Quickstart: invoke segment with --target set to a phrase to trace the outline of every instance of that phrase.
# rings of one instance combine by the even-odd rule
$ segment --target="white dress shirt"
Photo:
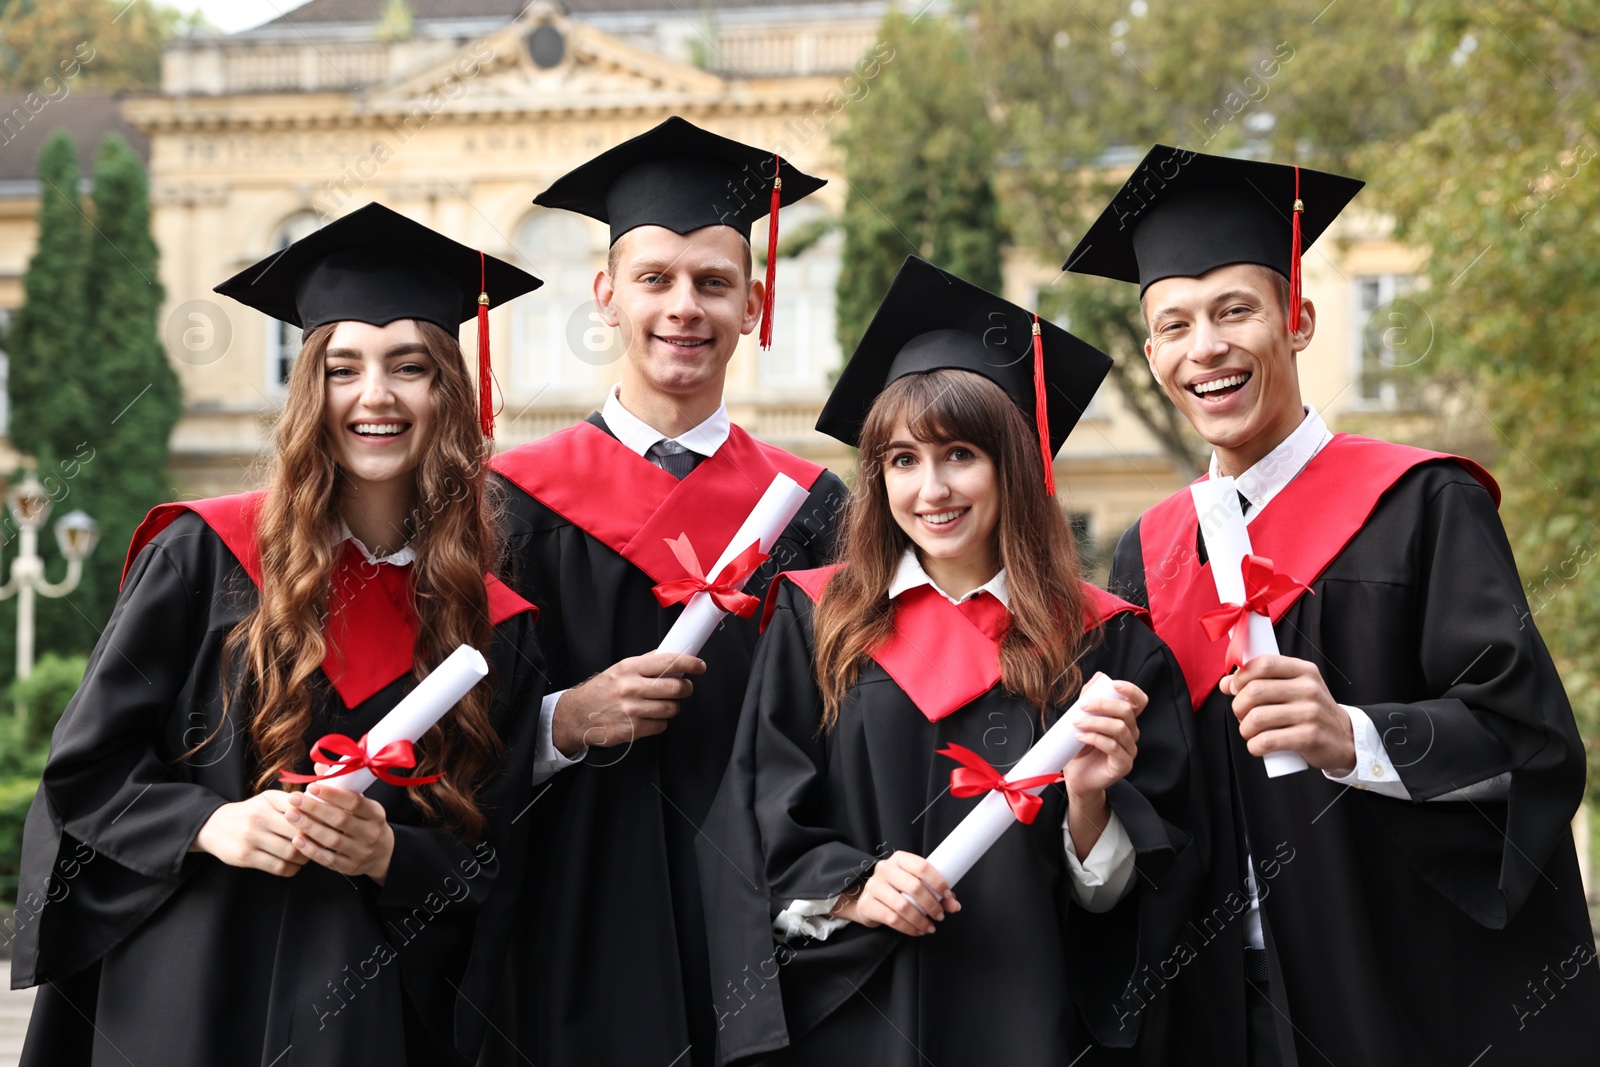
[[[612,386],[601,412],[602,418],[616,439],[630,450],[660,467],[654,456],[648,455],[650,449],[660,441],[672,441],[705,458],[713,456],[730,435],[731,425],[725,403],[704,421],[673,439],[650,426],[624,407],[620,401],[620,384]],[[566,690],[545,695],[542,702],[533,761],[533,784],[539,785],[564,769],[582,761],[587,753],[587,746],[570,759],[553,744],[553,718],[557,703]]]
[[[1248,526],[1334,437],[1317,410],[1307,405],[1304,420],[1283,442],[1245,471],[1235,477],[1236,488],[1250,503],[1245,518]],[[1346,776],[1323,771],[1330,781],[1408,801],[1410,796],[1384,746],[1376,726],[1361,708],[1340,704],[1351,721],[1357,759],[1354,767]],[[1509,772],[1437,797],[1436,801],[1469,799],[1500,800],[1508,795],[1510,777]],[[1246,933],[1252,947],[1264,948],[1253,875],[1248,881],[1251,895],[1251,910],[1246,920]],[[1210,476],[1215,478],[1221,473],[1215,452],[1210,461]]]
[[[1106,912],[1116,905],[1131,889],[1136,857],[1129,836],[1113,811],[1107,825],[1085,858],[1080,863],[1064,818],[1062,826],[1063,842],[1074,900],[1090,912]],[[840,898],[836,896],[825,900],[794,900],[773,920],[774,931],[786,939],[804,936],[821,941],[848,923],[847,919],[828,916]],[[890,600],[909,590],[927,584],[952,603],[960,603],[987,592],[1009,608],[1009,592],[1004,568],[988,581],[959,598],[950,596],[929,577],[911,547],[907,548],[887,591]]]

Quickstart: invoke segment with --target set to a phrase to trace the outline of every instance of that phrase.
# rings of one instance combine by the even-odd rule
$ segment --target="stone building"
[[[592,308],[589,286],[607,251],[605,227],[571,214],[532,207],[531,196],[578,162],[675,114],[746,142],[773,146],[804,169],[834,180],[819,194],[784,212],[785,232],[840,215],[846,190],[832,136],[886,62],[875,31],[889,4],[880,0],[720,0],[712,6],[681,0],[408,0],[314,0],[263,26],[233,35],[176,39],[166,49],[161,90],[112,98],[79,93],[27,124],[32,138],[47,119],[71,127],[85,145],[103,128],[118,127],[148,156],[167,305],[165,338],[185,391],[185,412],[172,441],[174,476],[183,494],[235,492],[253,478],[298,340],[294,331],[210,293],[211,286],[331,219],[374,199],[546,278],[543,290],[491,313],[496,373],[504,402],[496,434],[501,448],[543,436],[594,411],[617,373],[618,351]],[[1318,338],[1301,365],[1307,398],[1340,426],[1365,428],[1405,405],[1368,320],[1408,290],[1418,257],[1387,239],[1382,221],[1353,212],[1306,258],[1305,290],[1321,309]],[[758,436],[843,469],[850,456],[811,428],[841,357],[832,328],[842,237],[836,227],[782,266],[775,347],[764,353],[748,337],[732,363],[727,396],[732,416]],[[1108,384],[1057,461],[1063,501],[1080,530],[1103,548],[1144,508],[1186,480]],[[27,153],[0,149],[0,314],[21,302],[19,276],[31,251],[37,191]],[[1058,276],[1055,266],[1011,257],[1005,295],[1025,305]]]

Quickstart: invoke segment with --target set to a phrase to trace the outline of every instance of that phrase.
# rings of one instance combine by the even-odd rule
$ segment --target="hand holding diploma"
[[[1086,706],[1103,700],[1128,703],[1107,677],[1098,674],[1086,684],[1078,699],[1004,777],[974,753],[955,745],[944,751],[964,765],[952,773],[952,792],[959,796],[987,795],[925,860],[904,853],[917,864],[898,863],[898,871],[917,870],[918,886],[900,885],[884,878],[929,923],[909,923],[902,932],[931,932],[931,921],[941,920],[946,910],[959,910],[944,902],[953,887],[1016,820],[1031,824],[1040,806],[1037,794],[1050,784],[1063,778],[1063,771],[1085,746],[1085,736],[1097,750],[1107,754],[1102,739],[1114,748],[1121,747],[1116,728],[1085,727],[1085,719],[1100,717],[1086,713]],[[881,861],[872,879],[876,881],[888,861]],[[944,904],[931,912],[927,906],[929,894],[936,905]],[[894,912],[905,920],[903,909]],[[839,915],[850,917],[842,908]]]
[[[1263,609],[1282,591],[1282,582],[1293,580],[1271,572],[1271,562],[1252,555],[1250,539],[1233,477],[1217,477],[1189,487],[1222,609],[1208,614],[1202,622],[1215,640],[1228,633],[1230,666],[1247,664],[1259,656],[1277,656],[1279,651],[1271,619]],[[1277,777],[1305,770],[1309,765],[1296,751],[1280,750],[1267,753],[1264,757],[1268,777]]]

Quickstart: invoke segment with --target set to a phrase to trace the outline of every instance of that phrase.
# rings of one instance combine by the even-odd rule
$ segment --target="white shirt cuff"
[[[825,941],[831,933],[847,925],[850,920],[828,914],[837,904],[840,897],[836,896],[825,900],[794,900],[773,921],[773,931],[785,941],[806,938]]]
[[[1340,704],[1351,721],[1356,756],[1354,768],[1346,775],[1337,775],[1328,771],[1323,772],[1330,781],[1400,799],[1409,800],[1410,795],[1384,748],[1381,737],[1375,725],[1363,710],[1357,707]]]
[[[1324,772],[1331,781],[1403,800],[1412,799],[1384,747],[1381,736],[1375,725],[1361,708],[1340,704],[1351,720],[1356,750],[1356,766],[1349,775],[1340,776]],[[1467,785],[1434,798],[1431,802],[1468,800],[1503,801],[1509,796],[1510,773],[1506,772],[1489,779]]]
[[[537,785],[551,778],[558,772],[583,760],[587,753],[587,746],[573,758],[569,759],[556,748],[553,741],[553,720],[556,706],[560,698],[567,690],[562,690],[545,696],[541,703],[538,728],[533,760],[532,784]]]
[[[1136,856],[1131,840],[1116,814],[1112,812],[1108,823],[1085,858],[1080,863],[1065,819],[1063,823],[1063,838],[1073,898],[1079,906],[1090,912],[1099,913],[1109,911],[1126,896],[1132,885]]]

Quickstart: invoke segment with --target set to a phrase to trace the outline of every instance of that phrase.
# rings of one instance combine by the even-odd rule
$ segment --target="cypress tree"
[[[157,248],[151,233],[148,180],[139,158],[115,133],[104,140],[97,152],[93,196],[95,227],[89,237],[85,290],[88,309],[84,365],[93,367],[93,376],[83,387],[92,421],[86,438],[95,458],[84,463],[68,505],[89,511],[101,525],[101,546],[88,561],[83,585],[74,598],[86,619],[98,627],[108,618],[118,592],[124,552],[135,528],[152,506],[173,498],[167,471],[169,438],[182,410],[178,379],[166,356],[157,321],[165,294],[159,278]]]

